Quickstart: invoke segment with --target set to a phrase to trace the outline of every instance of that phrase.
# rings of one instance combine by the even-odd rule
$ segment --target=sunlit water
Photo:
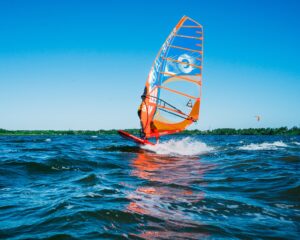
[[[162,139],[158,146],[141,148],[117,135],[101,135],[97,136],[0,136],[0,239],[225,239],[299,239],[300,230],[300,137],[263,136],[174,136]]]

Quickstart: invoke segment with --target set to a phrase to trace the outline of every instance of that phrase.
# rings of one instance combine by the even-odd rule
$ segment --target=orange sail
[[[203,52],[203,29],[201,25],[189,17],[184,16],[175,27],[170,34],[158,53],[150,71],[148,77],[142,98],[141,109],[141,120],[142,130],[146,138],[157,137],[182,131],[199,118],[199,114],[201,93]]]

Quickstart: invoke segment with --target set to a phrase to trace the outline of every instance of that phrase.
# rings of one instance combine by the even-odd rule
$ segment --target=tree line
[[[210,130],[186,130],[178,134],[197,135],[300,135],[300,128],[298,127],[286,128],[288,127],[282,127],[278,128],[249,128],[243,129],[225,128],[221,128]],[[90,135],[113,134],[117,134],[117,130],[114,129],[110,130],[8,130],[0,128],[0,135]],[[139,135],[140,131],[139,129],[124,129],[128,132],[135,135]]]

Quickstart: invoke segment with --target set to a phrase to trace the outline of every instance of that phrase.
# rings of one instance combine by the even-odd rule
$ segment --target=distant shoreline
[[[286,128],[288,127],[282,127],[278,128],[251,128],[243,129],[225,128],[221,128],[210,130],[186,130],[178,134],[197,135],[300,135],[300,128],[298,127]],[[113,129],[114,130],[6,130],[0,128],[0,136],[14,135],[96,135],[113,134],[117,134],[117,130]],[[139,129],[124,129],[132,134],[139,135]]]

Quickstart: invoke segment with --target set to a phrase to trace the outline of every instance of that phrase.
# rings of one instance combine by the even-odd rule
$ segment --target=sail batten
[[[185,38],[195,39],[199,40],[203,40],[203,38],[201,37],[190,36],[186,35],[181,35],[177,34],[174,36]]]
[[[142,130],[147,138],[155,136],[158,137],[162,135],[169,134],[182,131],[199,118],[199,112],[201,95],[202,77],[203,51],[203,29],[201,25],[192,19],[185,16],[179,22],[172,31],[161,48],[156,57],[149,73],[144,92],[145,97],[141,105],[141,116]]]
[[[182,28],[201,28],[201,26],[182,26]]]
[[[175,48],[188,51],[194,52],[198,52],[202,54],[202,51],[197,50],[195,49],[187,48],[180,46],[170,45],[171,48]]]

